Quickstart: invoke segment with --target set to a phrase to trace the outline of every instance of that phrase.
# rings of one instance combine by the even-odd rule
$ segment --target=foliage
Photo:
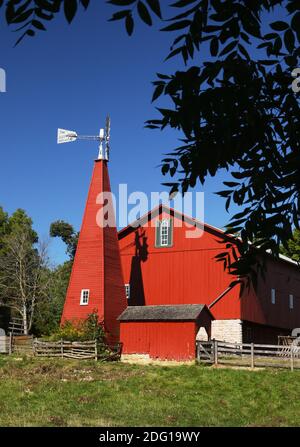
[[[293,238],[288,241],[287,246],[286,248],[282,246],[281,249],[281,253],[285,255],[298,262],[300,262],[300,231],[296,229],[293,234]]]
[[[34,317],[32,331],[37,336],[48,336],[59,329],[59,326],[70,275],[72,267],[72,261],[68,261],[63,264],[58,266],[53,270],[48,270],[49,284],[49,296],[38,304]]]
[[[181,146],[172,150],[162,162],[162,173],[171,177],[170,181],[165,183],[174,193],[180,189],[184,192],[224,169],[231,171],[233,180],[224,182],[226,189],[217,193],[226,199],[226,210],[233,203],[243,208],[229,222],[232,231],[240,233],[241,239],[236,241],[228,240],[228,247],[232,254],[225,253],[217,259],[243,280],[251,276],[253,280],[264,266],[257,261],[267,249],[278,257],[281,245],[287,248],[294,226],[299,227],[300,181],[300,116],[299,97],[291,88],[293,80],[292,71],[299,65],[300,47],[300,0],[224,0],[180,0],[171,3],[166,9],[171,18],[164,21],[163,32],[176,33],[167,59],[180,56],[187,67],[172,74],[157,74],[153,100],[164,94],[171,104],[169,108],[158,108],[160,116],[147,122],[149,128],[164,129],[168,127],[180,130],[183,136]],[[6,18],[9,25],[22,24],[26,30],[19,40],[25,35],[33,36],[37,29],[44,29],[43,23],[54,18],[63,7],[68,22],[72,21],[78,10],[79,3],[86,9],[91,2],[82,0],[23,0],[9,0],[6,4]],[[109,4],[119,7],[110,20],[123,20],[129,36],[133,33],[136,17],[151,27],[154,19],[162,20],[161,7],[163,3],[158,0],[110,0]],[[274,8],[280,8],[283,19],[273,21]],[[210,57],[203,56],[208,48]],[[198,63],[191,67],[193,58]],[[199,54],[203,60],[199,64]]]
[[[79,233],[75,232],[75,231],[72,225],[62,220],[59,220],[52,223],[50,227],[50,237],[60,237],[67,246],[67,253],[71,259],[74,259],[76,251],[78,241]]]
[[[0,426],[51,426],[130,427],[134,426],[147,427],[194,427],[213,426],[242,427],[300,426],[300,401],[296,397],[300,392],[299,371],[266,370],[252,371],[220,368],[216,369],[196,366],[132,365],[119,362],[104,363],[84,360],[25,358],[16,362],[14,356],[0,356],[0,399],[2,403],[2,409],[0,413]]]
[[[0,304],[11,309],[13,313],[22,318],[25,334],[31,329],[37,305],[44,300],[48,293],[47,266],[48,261],[46,245],[41,243],[37,244],[38,240],[36,232],[32,228],[32,221],[27,215],[24,210],[18,210],[9,217],[1,210],[2,219],[0,243]]]
[[[88,315],[87,319],[73,320],[65,321],[63,325],[50,337],[53,340],[58,340],[63,339],[69,341],[79,341],[96,340],[100,343],[105,344],[105,333],[103,323],[99,321],[97,311],[95,311]]]

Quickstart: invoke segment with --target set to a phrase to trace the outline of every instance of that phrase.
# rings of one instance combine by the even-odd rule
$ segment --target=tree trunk
[[[27,314],[27,310],[25,304],[23,307],[23,318],[24,334],[27,335],[28,335],[28,327]]]

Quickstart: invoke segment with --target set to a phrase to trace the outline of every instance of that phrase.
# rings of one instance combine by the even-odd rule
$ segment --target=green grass
[[[142,366],[117,363],[104,364],[91,361],[81,361],[8,357],[1,355],[0,360],[0,426],[293,426],[300,425],[300,372],[296,371],[267,370],[253,371],[226,369],[189,365],[175,366]]]

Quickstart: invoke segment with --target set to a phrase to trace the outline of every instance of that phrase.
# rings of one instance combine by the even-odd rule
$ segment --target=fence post
[[[214,363],[216,367],[218,364],[218,341],[214,339]]]
[[[291,344],[291,371],[295,370],[294,369],[294,356],[293,347]]]
[[[63,339],[61,339],[61,358],[65,357],[64,356],[63,341]]]
[[[254,369],[254,343],[251,343],[251,368]]]
[[[97,342],[96,338],[95,340],[95,361],[97,361],[98,357]]]
[[[9,355],[13,354],[12,353],[12,332],[10,332],[9,335]]]

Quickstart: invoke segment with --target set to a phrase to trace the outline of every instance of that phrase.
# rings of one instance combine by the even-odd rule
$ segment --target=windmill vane
[[[57,132],[57,143],[60,144],[71,142],[78,140],[99,141],[99,145],[98,160],[109,160],[110,142],[110,129],[111,123],[110,118],[111,117],[107,116],[106,120],[105,131],[102,127],[100,130],[99,135],[94,136],[84,135],[78,135],[77,132],[69,130],[59,128]]]

